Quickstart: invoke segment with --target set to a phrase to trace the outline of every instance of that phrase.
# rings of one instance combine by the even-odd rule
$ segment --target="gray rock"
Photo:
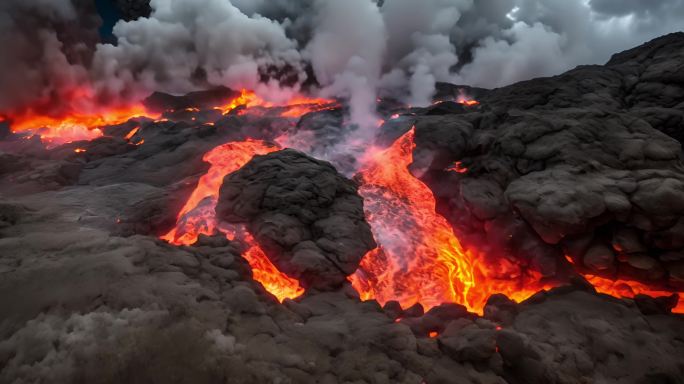
[[[216,211],[219,218],[231,223],[245,223],[270,259],[285,273],[300,280],[305,287],[324,289],[339,287],[357,267],[362,257],[376,245],[364,216],[362,199],[358,196],[356,185],[343,177],[328,163],[319,161],[293,150],[284,150],[264,156],[256,157],[242,168],[225,179],[221,189]]]
[[[610,274],[616,270],[616,261],[615,256],[612,250],[606,246],[601,244],[596,244],[588,249],[583,259],[583,264],[593,272],[601,274]]]

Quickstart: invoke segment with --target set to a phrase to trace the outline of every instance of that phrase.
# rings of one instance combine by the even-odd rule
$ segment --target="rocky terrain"
[[[411,109],[387,98],[377,105],[386,122],[379,129],[375,144],[385,147],[415,125],[414,162],[410,169],[434,191],[438,208],[466,246],[478,248],[485,263],[511,262],[523,271],[532,270],[560,286],[516,304],[501,294],[490,297],[481,317],[454,303],[427,309],[364,301],[343,278],[353,272],[365,252],[375,247],[351,173],[358,159],[328,150],[355,132],[344,124],[344,108],[328,108],[296,118],[284,118],[276,111],[222,113],[210,108],[227,89],[180,98],[157,94],[148,100],[165,119],[134,119],[125,124],[103,128],[105,136],[86,142],[74,142],[46,150],[38,137],[29,138],[5,132],[0,151],[0,383],[496,383],[683,383],[684,375],[684,317],[669,312],[677,303],[677,296],[654,299],[641,295],[628,300],[597,293],[585,277],[591,275],[637,281],[661,291],[676,293],[684,290],[684,171],[681,146],[684,111],[684,33],[669,35],[614,56],[605,66],[580,67],[556,77],[531,80],[495,90],[465,89],[481,104],[469,107],[452,101],[463,87],[440,84],[435,106]],[[216,213],[222,221],[245,224],[275,264],[310,288],[302,297],[280,303],[254,280],[239,241],[228,241],[223,235],[203,236],[192,246],[174,246],[158,238],[175,226],[178,213],[209,165],[201,157],[219,144],[251,138],[280,142],[283,136],[307,138],[306,147],[292,139],[293,146],[309,155],[289,149],[258,157],[224,180]]]

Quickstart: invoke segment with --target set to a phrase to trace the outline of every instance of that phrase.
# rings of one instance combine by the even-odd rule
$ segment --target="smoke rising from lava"
[[[373,106],[376,95],[397,97],[412,105],[429,104],[438,80],[493,88],[537,76],[553,75],[582,63],[599,63],[608,59],[607,54],[684,27],[684,0],[649,2],[600,0],[578,1],[505,0],[480,1],[466,0],[364,0],[342,1],[320,0],[287,1],[241,0],[150,0],[150,16],[117,23],[114,29],[117,44],[96,44],[98,17],[91,2],[82,0],[30,1],[8,0],[0,4],[0,40],[6,52],[1,58],[0,86],[5,90],[0,98],[0,115],[12,116],[31,109],[50,115],[95,109],[104,104],[123,104],[141,99],[153,91],[180,93],[219,85],[253,89],[263,97],[282,100],[305,88],[330,96],[350,98],[351,121],[367,128],[375,125]]]

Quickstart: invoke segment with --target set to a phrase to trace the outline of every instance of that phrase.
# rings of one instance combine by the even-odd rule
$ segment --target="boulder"
[[[339,174],[331,164],[313,159],[295,150],[284,150],[263,156],[257,156],[238,171],[228,176],[222,185],[216,211],[218,219],[231,223],[244,223],[268,256],[279,269],[290,276],[299,279],[304,287],[324,290],[339,287],[357,268],[363,256],[376,247],[370,228],[364,217],[362,198],[357,194],[357,185]]]

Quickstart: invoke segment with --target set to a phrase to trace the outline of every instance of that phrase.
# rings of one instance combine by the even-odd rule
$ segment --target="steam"
[[[313,37],[306,49],[317,79],[323,87],[322,94],[326,96],[340,96],[350,99],[351,122],[363,128],[371,127],[376,120],[374,108],[377,88],[379,81],[386,47],[384,23],[376,4],[368,0],[350,0],[340,1],[318,0],[316,4],[316,24]],[[361,129],[363,134],[368,129]]]
[[[411,105],[424,106],[431,103],[436,81],[451,82],[457,78],[451,69],[459,62],[455,47],[450,41],[449,34],[456,26],[464,10],[472,6],[472,1],[462,0],[429,0],[417,2],[410,0],[392,0],[384,3],[381,9],[387,28],[389,49],[387,59],[388,71],[383,78],[383,87],[392,93],[410,91],[404,98]]]
[[[0,41],[6,54],[0,55],[0,90],[0,115],[12,115],[31,109],[53,114],[139,100],[153,91],[181,93],[219,85],[254,89],[264,98],[283,100],[305,88],[324,95],[349,98],[350,118],[363,135],[378,122],[373,108],[377,96],[390,96],[415,106],[430,104],[438,80],[485,87],[497,87],[538,76],[554,75],[580,64],[604,63],[611,54],[666,33],[684,29],[684,0],[642,1],[587,0],[581,1],[501,0],[486,1],[462,0],[344,0],[150,0],[150,16],[118,22],[113,30],[117,44],[97,44],[98,17],[90,0],[4,0],[0,5]],[[147,7],[145,0],[115,2],[136,8],[122,10],[123,15],[134,15]]]
[[[96,29],[97,21],[92,4],[86,1],[5,0],[0,3],[0,42],[3,52],[0,56],[0,116],[31,108],[49,113],[58,112],[62,105],[52,102],[61,99],[69,99],[73,93],[78,92],[80,85],[88,82],[88,65],[92,50],[98,38]]]
[[[280,93],[277,79],[262,80],[261,71],[268,69],[279,70],[287,68],[295,72],[298,83],[307,79],[301,67],[302,59],[295,41],[287,37],[281,23],[256,15],[249,17],[227,0],[151,0],[151,6],[153,10],[150,18],[142,18],[128,22],[120,22],[115,26],[114,33],[118,38],[118,45],[99,45],[95,55],[93,70],[97,88],[112,96],[128,97],[127,92],[134,91],[136,96],[158,90],[173,93],[183,93],[203,87],[223,85],[233,88],[250,88],[265,94]]]

